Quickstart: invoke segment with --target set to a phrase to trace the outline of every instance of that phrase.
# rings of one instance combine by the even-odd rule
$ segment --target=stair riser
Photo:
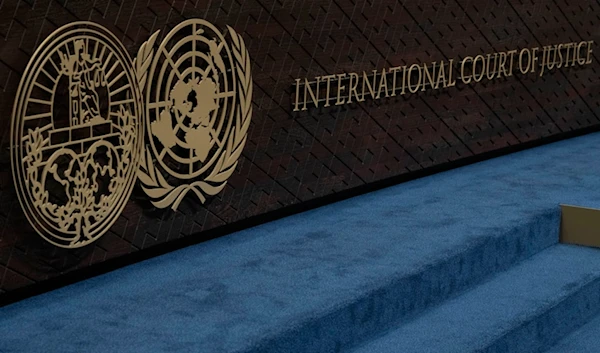
[[[520,353],[543,352],[554,346],[557,342],[586,323],[600,313],[600,278],[597,278],[546,311],[542,312],[514,329],[484,349],[473,351],[484,353]]]
[[[337,352],[353,347],[407,319],[417,315],[426,309],[438,304],[493,275],[557,243],[560,220],[560,211],[558,207],[530,217],[530,220],[503,232],[499,236],[500,230],[456,254],[449,256],[446,260],[426,268],[414,275],[389,282],[361,299],[346,305],[329,315],[312,319],[306,323],[268,341],[263,342],[246,353],[271,352],[319,353]]]

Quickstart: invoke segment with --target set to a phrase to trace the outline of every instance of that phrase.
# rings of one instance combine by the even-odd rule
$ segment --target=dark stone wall
[[[296,114],[292,112],[293,79],[334,73],[367,71],[400,65],[455,59],[471,55],[584,40],[600,41],[600,4],[592,0],[434,0],[412,1],[382,0],[295,0],[149,1],[111,0],[7,0],[0,2],[0,298],[14,292],[59,279],[66,274],[114,259],[130,257],[141,251],[185,237],[200,240],[212,230],[256,216],[393,177],[408,175],[434,167],[541,139],[599,127],[600,123],[600,69],[595,51],[592,65],[558,70],[544,76],[522,75],[467,86],[457,82],[457,87],[340,107],[314,109]],[[133,57],[149,35],[160,28],[162,36],[182,20],[195,17],[207,19],[223,30],[227,24],[243,35],[253,60],[254,112],[247,143],[240,162],[224,191],[204,205],[187,198],[178,211],[154,209],[138,187],[113,229],[95,243],[77,250],[58,249],[42,240],[27,223],[16,197],[10,170],[10,123],[15,93],[29,58],[43,39],[60,26],[79,19],[101,23],[121,39]]]

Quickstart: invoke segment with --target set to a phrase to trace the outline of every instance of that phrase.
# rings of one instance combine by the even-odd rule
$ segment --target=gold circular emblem
[[[143,143],[142,98],[129,54],[115,36],[102,26],[88,22],[76,22],[64,26],[52,33],[34,53],[22,77],[15,100],[11,130],[11,156],[14,181],[23,210],[32,226],[44,239],[57,246],[68,248],[82,247],[98,239],[113,225],[128,200],[135,182]]]
[[[151,137],[149,142],[157,161],[166,172],[180,179],[191,179],[200,175],[212,166],[223,148],[230,131],[235,110],[227,108],[236,105],[235,85],[237,80],[231,53],[222,34],[208,22],[196,19],[183,22],[167,35],[158,48],[149,73],[150,80],[146,97],[146,115],[148,130]]]
[[[157,207],[171,207],[175,209],[188,191],[193,191],[203,203],[207,196],[219,193],[234,170],[244,145],[251,114],[251,90],[250,61],[242,38],[229,27],[229,41],[215,26],[201,19],[192,19],[181,23],[168,33],[155,51],[151,48],[158,33],[153,36],[140,49],[135,65],[141,85],[145,83],[146,115],[148,147],[140,169],[140,179],[144,189]]]

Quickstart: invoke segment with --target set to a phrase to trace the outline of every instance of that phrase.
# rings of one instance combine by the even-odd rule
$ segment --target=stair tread
[[[476,351],[484,348],[513,329],[550,309],[591,282],[600,280],[600,250],[567,245],[556,245],[538,254],[516,266],[499,274],[492,279],[402,325],[363,345],[352,351],[354,353],[379,352],[401,352],[405,353],[416,352],[422,353],[431,352],[463,353]]]
[[[546,351],[546,353],[563,353],[567,352],[586,353],[596,353],[600,352],[600,314],[582,327],[565,337],[552,348]]]
[[[290,339],[300,340],[294,351],[323,353],[336,350],[331,345],[346,343],[360,331],[361,320],[379,324],[390,319],[386,316],[368,318],[371,308],[367,305],[341,312],[368,296],[387,294],[374,292],[400,280],[407,281],[405,293],[422,293],[412,290],[422,276],[428,279],[433,291],[455,285],[460,275],[469,277],[467,262],[450,262],[448,269],[456,269],[456,276],[441,276],[443,284],[427,276],[433,266],[480,246],[486,250],[471,257],[476,260],[482,258],[501,263],[506,253],[484,245],[490,242],[504,243],[516,261],[556,242],[560,202],[593,206],[600,204],[589,191],[597,187],[600,163],[589,163],[590,156],[600,152],[599,133],[496,159],[409,182],[249,229],[161,256],[0,309],[0,325],[14,328],[0,333],[0,349],[14,347],[27,351],[43,351],[47,342],[79,352],[71,343],[86,340],[86,351],[106,351],[125,341],[138,351],[159,350],[185,344],[186,349],[205,352],[276,351]],[[537,222],[553,231],[506,236],[513,230],[530,222]],[[352,327],[337,336],[329,331],[340,328],[338,315],[352,315]],[[408,308],[416,303],[397,295],[387,302],[388,306],[399,305]],[[180,229],[161,229],[160,219],[152,229],[158,233],[170,232],[177,237]],[[324,341],[320,347],[306,347],[307,338]],[[154,335],[137,333],[152,322]],[[46,329],[44,321],[50,317],[58,330]],[[109,341],[96,340],[100,335]]]

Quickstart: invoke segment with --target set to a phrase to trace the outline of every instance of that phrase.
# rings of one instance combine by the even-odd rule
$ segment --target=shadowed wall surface
[[[358,72],[402,65],[464,58],[465,56],[576,41],[599,39],[600,7],[596,1],[507,1],[427,0],[418,2],[388,1],[293,1],[263,0],[206,2],[196,1],[83,1],[7,0],[0,3],[0,296],[70,272],[184,237],[202,238],[208,231],[252,217],[389,178],[409,174],[446,163],[561,134],[595,128],[600,125],[600,73],[595,54],[591,65],[554,71],[542,77],[521,75],[467,86],[460,83],[451,88],[342,107],[292,113],[293,79],[345,72]],[[43,241],[27,223],[16,196],[10,171],[10,122],[16,90],[29,59],[42,40],[61,25],[78,20],[88,20],[102,24],[122,40],[132,57],[149,35],[161,29],[161,36],[186,18],[204,18],[222,29],[229,25],[242,34],[250,52],[254,82],[253,115],[248,140],[237,169],[222,192],[203,206],[188,198],[177,211],[154,209],[139,190],[135,190],[122,215],[108,233],[91,245],[75,250],[58,249]]]

